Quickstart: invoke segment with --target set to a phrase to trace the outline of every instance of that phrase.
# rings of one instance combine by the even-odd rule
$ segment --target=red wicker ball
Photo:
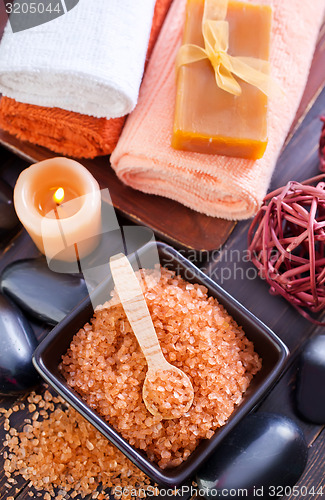
[[[281,295],[291,303],[306,318],[317,324],[324,324],[311,317],[309,313],[319,313],[325,310],[325,173],[301,183],[292,181],[285,186],[267,195],[260,210],[254,219],[249,230],[248,239],[250,258],[259,271],[260,276],[270,284],[270,293],[274,295]]]
[[[322,131],[320,139],[319,151],[320,159],[320,169],[325,172],[325,117],[322,117],[321,120],[322,120],[324,124],[323,125]]]

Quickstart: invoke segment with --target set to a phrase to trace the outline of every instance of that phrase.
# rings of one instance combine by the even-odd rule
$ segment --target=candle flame
[[[64,190],[64,189],[60,187],[55,192],[53,196],[53,199],[56,204],[58,204],[62,203],[63,200],[65,195]]]

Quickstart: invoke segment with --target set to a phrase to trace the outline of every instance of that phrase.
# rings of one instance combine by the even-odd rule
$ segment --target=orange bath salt
[[[178,71],[175,115],[172,142],[173,148],[195,152],[240,157],[254,160],[263,157],[267,144],[267,110],[268,98],[261,90],[235,76],[242,90],[241,95],[237,96],[217,87],[214,70],[209,60],[206,59],[181,66]],[[260,5],[243,2],[229,1],[226,20],[229,24],[229,45],[228,54],[234,57],[248,57],[269,60],[270,35],[272,14],[271,6]],[[204,0],[188,0],[183,39],[183,44],[194,44],[204,48],[204,41],[202,33],[202,23]]]
[[[148,368],[147,363],[122,306],[116,298],[116,294],[102,306],[98,306],[92,319],[74,335],[67,353],[63,356],[60,370],[70,387],[74,389],[90,407],[100,415],[134,447],[145,452],[148,458],[164,469],[176,467],[186,460],[203,439],[210,439],[218,428],[224,425],[242,399],[254,375],[261,369],[262,361],[254,350],[254,346],[234,320],[214,297],[208,296],[208,289],[201,285],[189,283],[165,268],[161,268],[158,279],[154,271],[140,271],[148,288],[144,294],[162,351],[167,361],[184,372],[190,379],[194,392],[194,401],[187,413],[170,420],[163,419],[161,415],[152,415],[147,409],[143,401],[142,389]],[[170,384],[163,373],[157,372],[158,391],[152,394],[152,402],[159,405],[159,412],[171,410],[167,404],[181,406],[188,397],[185,387],[181,387],[169,376]],[[159,391],[162,396],[159,402]]]
[[[193,400],[193,389],[188,378],[176,371],[164,370],[149,372],[146,378],[147,388],[145,395],[146,405],[149,410],[154,415],[158,414],[165,419],[178,418],[182,417],[190,407]],[[148,402],[150,406],[150,410],[148,407]]]

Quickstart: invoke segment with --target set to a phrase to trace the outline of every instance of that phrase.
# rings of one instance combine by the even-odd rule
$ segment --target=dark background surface
[[[324,427],[306,422],[298,416],[295,403],[295,386],[299,356],[308,338],[324,331],[323,327],[316,327],[304,319],[282,298],[270,296],[267,284],[258,278],[254,266],[247,260],[247,233],[250,221],[238,223],[231,236],[221,248],[212,252],[181,249],[181,253],[185,255],[228,291],[267,325],[286,343],[291,352],[285,373],[257,410],[279,413],[288,416],[297,422],[303,431],[309,447],[309,459],[307,467],[298,485],[310,487],[314,486],[317,492],[319,485],[325,486],[325,434]],[[325,108],[325,89],[324,89],[287,146],[280,160],[272,182],[273,187],[279,186],[291,179],[301,180],[317,174],[319,166],[317,146],[321,125],[319,118]],[[11,240],[1,242],[0,271],[9,263],[21,258],[38,256],[39,254],[25,230],[21,229]],[[21,170],[29,165],[5,149],[1,149],[0,177],[13,186]],[[20,500],[30,498],[31,489],[25,481],[20,478],[18,484],[9,490],[5,487],[6,479],[2,470],[3,457],[0,457],[0,497],[4,499],[11,495]],[[0,405],[5,408],[13,407],[17,402],[26,401],[26,395],[19,398],[7,397],[0,399]],[[39,340],[49,331],[46,325],[32,323]],[[20,411],[18,421],[13,422],[18,429],[22,429],[28,410],[25,415]],[[121,214],[119,218],[121,225],[130,224]],[[316,494],[304,496],[306,499],[323,498]],[[2,443],[5,436],[2,428],[0,438]],[[4,418],[0,417],[0,425]]]
[[[236,225],[235,222],[217,218],[209,217],[189,209],[174,201],[162,197],[145,194],[128,187],[121,182],[110,167],[108,157],[102,157],[91,160],[82,160],[81,163],[86,166],[99,182],[102,188],[108,187],[114,205],[124,215],[137,224],[143,224],[152,229],[165,241],[170,242],[173,246],[212,251],[225,243]],[[288,141],[294,129],[304,117],[306,113],[325,84],[325,24],[323,24],[317,44],[307,85],[301,102],[288,137]],[[58,155],[43,148],[19,140],[0,129],[0,143],[30,163],[43,160]],[[299,170],[295,164],[298,158],[291,158],[292,171],[298,174]],[[305,170],[301,164],[301,174],[303,178]],[[318,138],[316,134],[313,138],[315,145]],[[279,164],[277,170],[284,172]]]
[[[305,343],[312,336],[324,332],[324,328],[316,327],[304,319],[289,305],[282,298],[270,296],[267,285],[257,277],[254,267],[247,259],[247,233],[250,221],[235,224],[202,216],[168,200],[138,193],[122,185],[109,167],[107,158],[83,162],[95,176],[103,187],[109,187],[114,204],[120,210],[120,224],[126,225],[125,214],[134,222],[147,225],[155,230],[160,239],[171,242],[251,311],[277,334],[287,345],[291,352],[285,373],[262,403],[259,410],[284,414],[295,420],[302,429],[309,446],[309,460],[305,471],[298,485],[317,489],[323,485],[323,496],[313,494],[284,497],[288,498],[325,499],[325,435],[324,426],[310,424],[297,415],[295,403],[295,388],[298,362]],[[320,116],[325,113],[325,90],[321,91],[325,78],[325,29],[323,25],[307,88],[295,121],[295,127],[304,119],[303,123],[290,140],[279,161],[272,182],[272,188],[278,187],[293,179],[302,180],[318,174],[318,141],[321,128]],[[50,152],[19,141],[0,130],[0,142],[12,151],[0,148],[0,176],[13,186],[20,171],[29,164],[15,155],[20,156],[29,162],[53,156]],[[11,240],[0,242],[0,273],[7,264],[21,258],[37,256],[38,253],[25,230],[20,230]],[[32,490],[22,478],[10,490],[5,486],[6,480],[3,470],[2,443],[5,437],[2,425],[4,417],[0,416],[0,498],[14,497],[20,500],[32,498],[29,494]],[[17,402],[26,401],[26,395],[19,398],[9,397],[0,398],[0,407],[12,408]],[[46,325],[32,324],[39,340],[48,332]],[[13,421],[13,425],[22,430],[24,423],[20,413],[19,421]],[[194,252],[193,248],[203,250]]]

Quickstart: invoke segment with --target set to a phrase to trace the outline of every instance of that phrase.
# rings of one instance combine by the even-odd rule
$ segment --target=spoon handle
[[[124,310],[148,364],[148,369],[159,369],[166,365],[167,362],[164,358],[148,308],[138,279],[128,259],[124,254],[120,253],[110,258],[110,267],[116,290],[123,306]]]

